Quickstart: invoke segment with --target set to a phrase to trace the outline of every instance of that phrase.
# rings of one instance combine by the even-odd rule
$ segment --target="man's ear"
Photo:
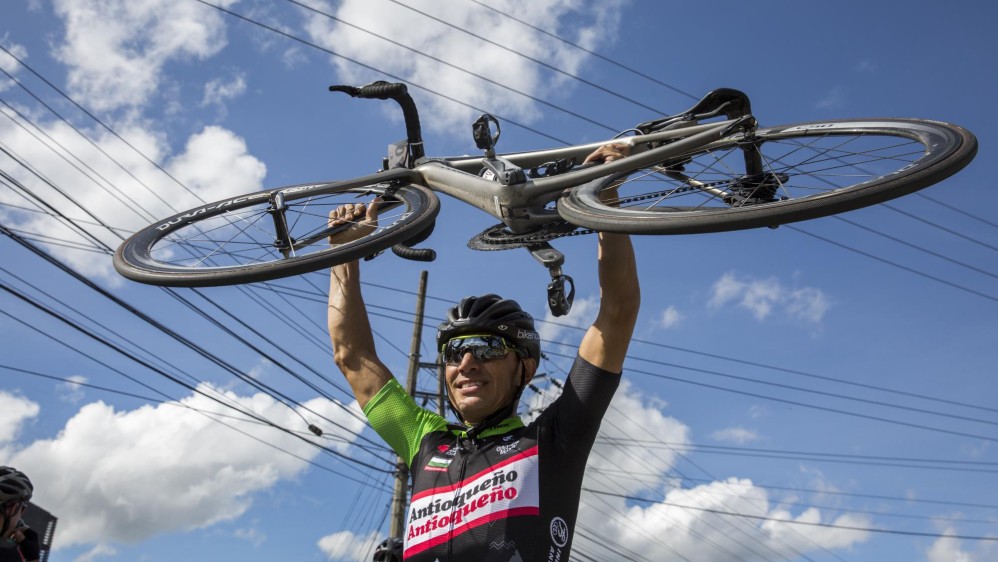
[[[536,373],[538,366],[537,360],[530,358],[524,358],[523,361],[525,372],[524,371],[525,379],[526,383],[530,383]]]

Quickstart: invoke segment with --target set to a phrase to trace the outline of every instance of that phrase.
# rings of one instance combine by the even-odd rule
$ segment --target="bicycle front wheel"
[[[125,277],[143,283],[165,286],[214,286],[255,282],[296,275],[373,255],[428,231],[439,210],[439,199],[427,188],[412,184],[342,182],[291,186],[220,201],[181,213],[140,230],[122,244],[114,255],[114,267]],[[328,244],[328,213],[345,203],[370,203],[377,195],[382,197],[377,228],[359,239],[339,245]]]
[[[632,172],[605,177],[573,189],[558,201],[558,211],[565,220],[584,227],[603,231],[642,234],[694,234],[776,226],[845,212],[893,199],[944,180],[966,166],[976,154],[977,140],[969,131],[954,125],[934,121],[903,119],[865,119],[806,123],[758,129],[753,134],[740,134],[719,140],[697,150]]]

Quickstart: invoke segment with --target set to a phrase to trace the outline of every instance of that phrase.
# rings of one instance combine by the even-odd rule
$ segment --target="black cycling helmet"
[[[523,310],[517,302],[494,294],[466,297],[448,311],[447,320],[439,325],[437,335],[437,349],[440,350],[451,338],[461,335],[477,333],[487,333],[502,336],[523,351],[526,356],[540,362],[540,352],[539,333],[535,330],[532,316]]]
[[[29,478],[23,473],[11,467],[3,466],[0,469],[0,505],[4,505],[13,501],[28,501],[32,496],[33,490],[33,486]]]
[[[399,538],[389,538],[380,543],[377,548],[373,557],[374,562],[402,562],[403,558],[403,541]]]

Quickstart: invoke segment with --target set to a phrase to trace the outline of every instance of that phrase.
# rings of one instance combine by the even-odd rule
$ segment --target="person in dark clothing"
[[[27,558],[22,555],[22,542],[26,538],[25,531],[26,527],[21,524],[21,518],[33,493],[33,486],[29,478],[23,473],[11,467],[4,466],[0,468],[0,562],[20,562],[37,560],[37,547],[32,552],[30,542],[25,546],[29,556],[34,554],[34,558]],[[35,544],[37,545],[37,534],[35,534]]]
[[[584,336],[562,395],[528,426],[516,414],[521,393],[536,372],[540,358],[540,340],[531,317],[515,302],[492,294],[466,298],[450,310],[437,335],[437,347],[446,366],[445,380],[449,401],[461,424],[450,424],[442,417],[417,406],[378,357],[360,288],[358,261],[332,267],[327,319],[336,362],[373,427],[408,465],[414,482],[403,548],[404,560],[416,562],[451,562],[472,560],[491,562],[526,562],[569,559],[585,464],[602,419],[617,386],[639,309],[640,298],[635,259],[628,235],[600,233],[598,263],[601,297],[598,316]],[[330,214],[330,225],[355,223],[330,242],[344,242],[377,228],[377,200],[368,205],[345,205]],[[587,162],[601,163],[626,156],[626,146],[605,145],[588,157]]]

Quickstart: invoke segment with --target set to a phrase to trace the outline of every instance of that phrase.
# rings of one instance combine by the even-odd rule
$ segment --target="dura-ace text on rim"
[[[425,230],[440,210],[436,196],[422,186],[381,182],[364,185],[353,182],[346,184],[309,184],[227,199],[176,215],[138,232],[121,246],[115,256],[115,265],[126,277],[143,282],[175,286],[206,286],[266,280],[310,271],[335,263],[372,255]],[[331,247],[326,240],[328,213],[344,203],[369,203],[376,196],[384,197],[377,229],[355,241]]]

